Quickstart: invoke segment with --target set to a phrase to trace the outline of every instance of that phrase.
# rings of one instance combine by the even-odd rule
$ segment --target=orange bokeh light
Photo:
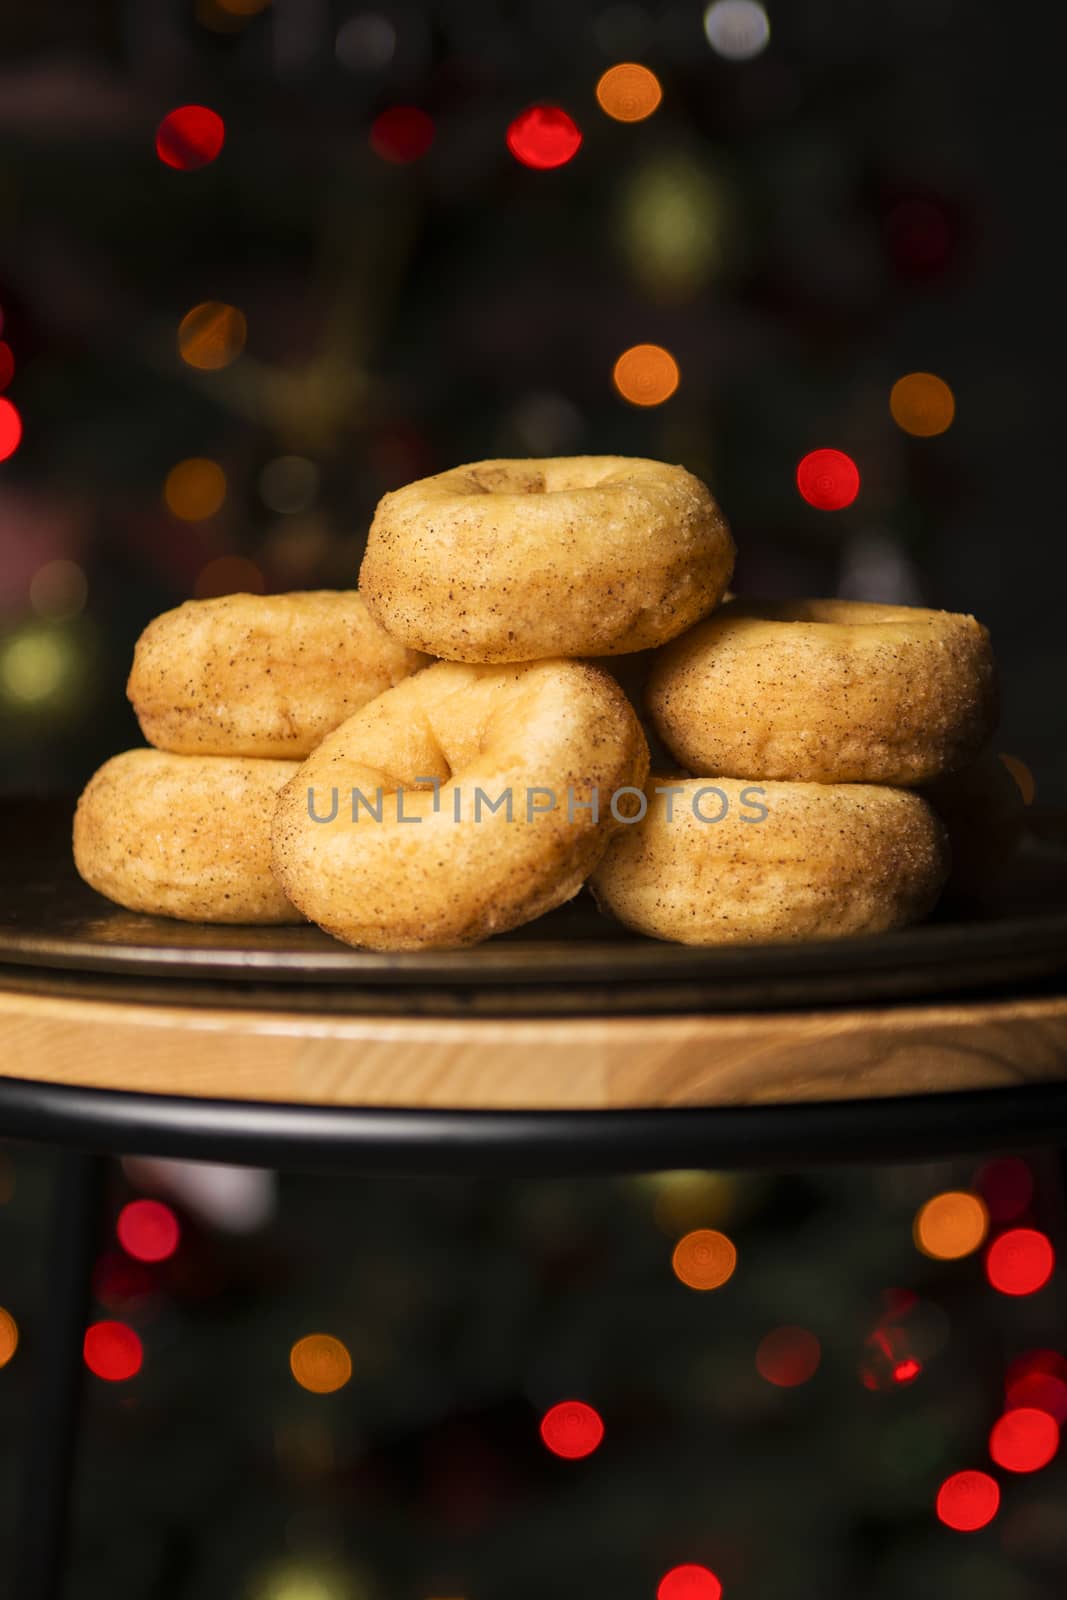
[[[922,1206],[915,1218],[914,1237],[917,1248],[931,1258],[946,1260],[962,1258],[978,1249],[986,1237],[989,1224],[988,1210],[979,1196],[965,1191],[948,1191],[933,1197]]]
[[[726,1235],[716,1230],[699,1229],[686,1234],[677,1244],[672,1256],[672,1266],[675,1274],[682,1283],[696,1290],[713,1290],[725,1284],[733,1274],[737,1260],[736,1247]]]
[[[19,1338],[18,1326],[13,1316],[4,1308],[0,1306],[0,1368],[6,1366],[15,1353],[18,1346]]]
[[[318,1394],[329,1394],[341,1389],[352,1377],[352,1364],[350,1354],[341,1340],[327,1334],[311,1334],[300,1339],[293,1346],[290,1353],[290,1366],[293,1375],[299,1385],[310,1392]]]
[[[955,415],[955,401],[951,387],[940,378],[928,372],[913,372],[902,377],[893,385],[890,396],[890,408],[893,418],[901,429],[915,437],[931,437],[943,433],[950,427]]]
[[[164,498],[169,510],[180,519],[188,521],[204,520],[217,512],[225,500],[227,485],[225,473],[218,463],[209,459],[194,457],[178,462],[168,474],[164,486]]]
[[[658,345],[647,343],[630,347],[619,356],[613,370],[614,383],[621,396],[632,404],[639,406],[652,406],[661,404],[671,397],[679,386],[680,372],[677,362],[670,352]]]
[[[658,78],[651,70],[637,63],[625,62],[610,68],[601,76],[596,86],[596,97],[601,108],[607,115],[620,122],[635,122],[644,120],[656,110],[662,101],[662,87]]]
[[[801,1327],[788,1325],[774,1329],[763,1338],[758,1346],[755,1359],[757,1370],[766,1381],[777,1387],[789,1388],[801,1385],[814,1376],[821,1360],[821,1347],[818,1338],[808,1330]]]
[[[181,357],[189,366],[206,371],[223,369],[240,355],[247,339],[247,323],[244,314],[236,307],[220,302],[208,301],[193,307],[180,322],[178,333],[178,346]]]

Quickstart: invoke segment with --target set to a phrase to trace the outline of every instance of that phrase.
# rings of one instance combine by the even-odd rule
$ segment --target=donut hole
[[[546,492],[545,475],[540,471],[523,467],[517,463],[483,465],[470,470],[469,480],[476,493],[542,494]]]

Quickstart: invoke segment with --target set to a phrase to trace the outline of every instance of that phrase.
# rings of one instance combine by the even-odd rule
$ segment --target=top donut
[[[640,458],[583,456],[563,458],[491,460],[464,466],[410,484],[382,497],[373,520],[359,580],[361,594],[378,621],[404,645],[449,660],[468,663],[509,663],[560,657],[621,655],[660,645],[680,634],[718,605],[733,572],[735,547],[723,515],[704,483],[680,467]]]

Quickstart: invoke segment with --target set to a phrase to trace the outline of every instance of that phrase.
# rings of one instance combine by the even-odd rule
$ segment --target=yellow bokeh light
[[[326,1394],[340,1390],[352,1376],[351,1356],[343,1342],[333,1336],[324,1334],[311,1334],[300,1339],[294,1344],[290,1353],[290,1367],[296,1382],[311,1393]]]
[[[210,459],[195,457],[178,462],[168,473],[164,486],[164,500],[172,514],[185,521],[199,521],[213,516],[221,507],[226,497],[227,483],[225,473],[218,463]]]
[[[672,1257],[672,1268],[680,1281],[693,1289],[710,1290],[722,1286],[733,1275],[737,1260],[736,1248],[726,1235],[716,1230],[698,1229],[685,1235],[677,1244]]]
[[[918,437],[932,437],[947,431],[955,417],[955,400],[952,390],[946,382],[932,373],[914,372],[902,377],[893,385],[890,396],[890,408],[893,418],[905,432]]]
[[[194,596],[198,599],[208,599],[230,594],[241,593],[263,594],[266,589],[266,581],[262,572],[256,564],[247,558],[235,555],[225,555],[208,562],[198,575],[194,587]]]
[[[663,1232],[675,1238],[695,1229],[726,1221],[732,1215],[735,1192],[735,1180],[727,1173],[680,1170],[661,1174],[656,1178],[653,1211],[656,1222]]]
[[[83,610],[88,596],[88,585],[85,573],[75,562],[63,558],[45,563],[37,570],[30,583],[29,594],[31,606],[38,616],[58,621],[71,619]]]
[[[627,349],[616,361],[613,372],[614,383],[619,393],[632,404],[640,406],[654,406],[662,403],[671,397],[678,387],[680,376],[679,368],[673,356],[663,347],[653,344],[640,344]]]
[[[1036,792],[1036,782],[1030,768],[1021,759],[1011,755],[1001,753],[999,759],[1016,783],[1020,791],[1024,804],[1029,806],[1033,803]]]
[[[601,108],[607,115],[620,122],[635,122],[644,120],[653,114],[662,101],[662,87],[658,78],[651,70],[637,63],[625,62],[608,69],[600,78],[596,86],[596,97]]]
[[[17,1324],[13,1316],[4,1308],[0,1306],[0,1369],[8,1364],[17,1350],[19,1339],[19,1333]]]
[[[241,354],[247,338],[247,323],[243,313],[235,307],[221,302],[206,302],[193,307],[180,322],[178,333],[178,346],[181,357],[189,365],[201,370],[217,370],[227,366]]]
[[[986,1237],[989,1225],[988,1211],[983,1201],[975,1194],[964,1191],[947,1191],[933,1197],[924,1204],[916,1215],[913,1232],[917,1249],[935,1259],[958,1259],[977,1250]]]
[[[61,633],[41,627],[29,627],[8,639],[0,652],[0,690],[10,701],[26,706],[37,705],[60,698],[72,680],[74,661],[70,641]]]

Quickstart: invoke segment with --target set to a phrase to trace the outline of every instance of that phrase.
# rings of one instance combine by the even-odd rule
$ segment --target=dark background
[[[347,0],[278,0],[245,17],[219,0],[14,4],[0,6],[0,304],[24,438],[0,470],[0,740],[7,788],[77,788],[106,756],[140,740],[122,691],[135,637],[152,615],[220,581],[216,560],[238,556],[265,589],[354,584],[367,523],[381,492],[454,463],[498,454],[639,453],[681,462],[709,480],[735,528],[740,589],[898,599],[972,611],[992,628],[1006,688],[999,747],[1029,764],[1043,803],[1064,799],[1061,369],[1055,350],[1065,268],[1055,245],[1061,91],[1053,6],[954,0],[796,0],[771,6],[771,45],[753,61],[728,62],[708,47],[699,4],[359,5]],[[985,1438],[1002,1405],[1005,1362],[1030,1344],[1063,1344],[1061,1285],[1016,1302],[991,1291],[977,1257],[937,1265],[914,1250],[910,1220],[930,1193],[975,1180],[968,1165],[696,1182],[688,1223],[728,1228],[740,1251],[736,1279],[710,1296],[684,1290],[669,1274],[672,1223],[655,1214],[663,1179],[553,1183],[262,1180],[260,1216],[194,1205],[196,1170],[171,1197],[185,1228],[177,1258],[93,1313],[123,1317],[142,1334],[146,1365],[129,1384],[91,1383],[71,1600],[543,1600],[650,1600],[661,1572],[685,1559],[713,1566],[731,1599],[1054,1600],[1067,1573],[1064,1467],[1003,1482],[1002,1514],[980,1535],[951,1534],[932,1514],[937,1486],[950,1471],[989,1464]],[[36,1347],[49,1313],[39,1279],[49,1158],[21,1148],[0,1155],[0,1301],[19,1322],[20,1348],[0,1374],[0,1591],[16,1515],[16,1456]],[[940,1337],[916,1383],[863,1385],[871,1335],[893,1287],[917,1291]],[[527,170],[505,148],[508,123],[534,100],[563,105],[585,136],[576,159],[554,172]],[[247,317],[246,350],[223,371],[198,372],[179,359],[176,329],[190,307],[215,299]],[[154,153],[159,119],[186,101],[214,107],[227,123],[222,156],[199,171],[172,171]],[[601,1407],[608,1443],[577,1470],[546,1456],[535,1437],[541,1408],[575,1392]],[[953,387],[958,414],[939,438],[909,438],[889,416],[890,386],[913,369],[936,372]],[[667,346],[682,370],[677,395],[652,409],[629,406],[611,384],[617,355],[643,340]],[[623,126],[598,110],[593,87],[605,67],[633,58],[659,74],[665,99],[649,121]],[[779,1391],[755,1372],[758,1340],[784,1322],[816,1332],[824,1360],[810,1384]],[[292,1340],[321,1328],[346,1339],[354,1380],[335,1397],[308,1396],[287,1371]],[[796,493],[796,462],[822,445],[853,455],[863,488],[847,511],[817,512]],[[221,466],[228,493],[212,517],[182,521],[163,498],[170,469],[193,456]],[[432,116],[434,144],[410,165],[382,160],[368,139],[376,115],[403,104]],[[1040,1163],[1031,1220],[1063,1240],[1059,1169]],[[112,1211],[150,1178],[117,1175]]]

